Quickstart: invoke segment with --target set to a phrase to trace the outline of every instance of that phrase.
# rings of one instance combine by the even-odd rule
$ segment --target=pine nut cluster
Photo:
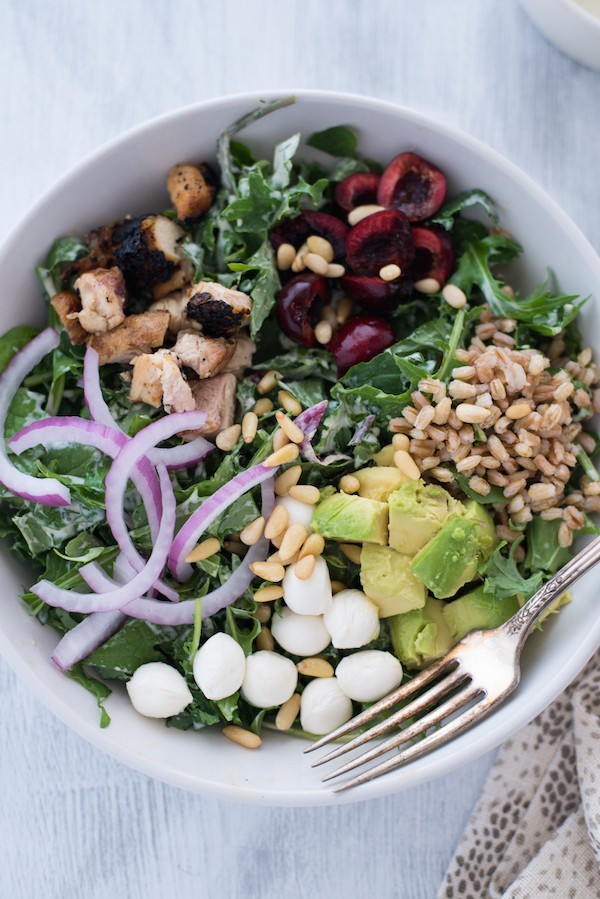
[[[449,384],[432,378],[423,379],[400,417],[390,421],[390,431],[408,437],[408,452],[423,475],[452,487],[457,486],[455,471],[466,478],[472,491],[486,497],[493,488],[500,488],[507,503],[497,504],[498,536],[513,542],[520,534],[508,525],[526,525],[537,512],[547,519],[561,519],[559,543],[569,547],[574,531],[584,526],[584,512],[600,511],[600,483],[583,478],[579,492],[566,492],[580,450],[593,451],[595,439],[583,431],[582,422],[600,410],[600,370],[586,347],[575,361],[564,357],[565,343],[561,336],[551,341],[544,356],[538,349],[515,349],[516,320],[495,318],[485,307],[470,348],[457,351],[456,358],[462,363],[453,370]]]

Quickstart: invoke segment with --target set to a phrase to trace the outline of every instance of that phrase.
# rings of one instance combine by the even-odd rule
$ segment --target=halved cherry
[[[421,221],[431,216],[439,209],[446,195],[446,178],[442,172],[426,160],[414,153],[402,153],[391,162],[382,175],[378,189],[377,202],[384,207],[401,209],[410,221]]]
[[[273,227],[270,233],[270,242],[273,248],[277,250],[279,246],[285,243],[292,244],[297,250],[301,247],[310,233],[308,226],[303,216],[299,215],[294,218],[290,218],[282,221]]]
[[[311,272],[299,274],[290,280],[281,290],[276,300],[276,317],[280,328],[289,337],[303,347],[313,347],[316,343],[314,328],[319,321],[321,307],[330,302],[330,291],[327,279]]]
[[[412,227],[412,236],[415,249],[415,256],[410,271],[412,277],[415,281],[426,278],[435,278],[442,286],[453,271],[455,256],[452,240],[445,232],[423,227]]]
[[[346,243],[350,228],[344,222],[332,215],[324,212],[305,210],[302,215],[309,228],[308,234],[316,234],[328,240],[332,246],[334,251],[334,258],[339,259],[343,258],[346,254]]]
[[[376,203],[377,193],[381,175],[373,173],[355,173],[347,177],[337,184],[334,193],[335,202],[344,212],[348,213],[357,206]]]
[[[393,311],[397,306],[411,298],[413,289],[413,283],[411,279],[403,276],[393,281],[385,281],[378,277],[368,277],[356,275],[344,275],[339,280],[340,286],[349,298],[367,310],[384,314]]]
[[[389,322],[384,319],[374,315],[363,315],[352,318],[342,325],[334,334],[328,346],[336,360],[339,377],[343,376],[350,367],[358,363],[367,361],[395,343],[396,339],[395,334]]]
[[[414,259],[414,250],[409,222],[405,215],[397,209],[389,209],[371,215],[362,220],[351,229],[346,242],[346,258],[348,264],[355,274],[370,276],[377,275],[384,265],[395,264],[405,271]]]

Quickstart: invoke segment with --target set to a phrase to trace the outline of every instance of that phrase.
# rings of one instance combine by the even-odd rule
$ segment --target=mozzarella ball
[[[330,678],[318,678],[310,682],[303,691],[301,696],[300,719],[302,729],[312,734],[319,735],[328,733],[346,722],[352,717],[353,709],[351,700],[342,690],[336,677]]]
[[[373,702],[387,695],[399,686],[402,680],[403,672],[401,664],[391,653],[377,650],[364,650],[348,656],[341,660],[336,669],[335,674],[344,693],[352,699],[361,702]]]
[[[132,677],[125,685],[134,708],[142,715],[155,718],[166,718],[179,714],[192,702],[193,698],[185,679],[176,669],[163,662],[154,662],[144,664],[137,668]]]
[[[230,636],[224,633],[216,633],[201,646],[194,659],[193,666],[193,672],[194,678],[199,688],[208,699],[219,700],[230,696],[240,688],[244,677],[245,669],[245,655],[241,646]]]
[[[324,623],[331,637],[331,641],[334,647],[342,649],[358,648],[367,644],[376,638],[379,633],[379,618],[377,606],[366,597],[360,590],[352,589],[347,589],[341,591],[333,597],[332,606],[324,615]]]
[[[274,638],[284,650],[294,655],[303,656],[311,656],[317,654],[327,647],[331,641],[329,633],[323,621],[323,616],[317,615],[300,615],[285,607],[280,614],[274,614],[271,620],[271,632]]]
[[[251,655],[246,658],[245,671],[242,687],[242,695],[250,704],[259,708],[269,708],[279,706],[289,699],[295,691],[298,678],[298,673],[294,664],[291,660],[275,652],[262,650]]]
[[[315,566],[312,574],[306,579],[299,579],[295,574],[296,564],[292,565],[287,568],[282,584],[285,602],[290,609],[300,615],[321,615],[332,606],[332,596],[331,581],[327,565],[322,556],[315,559]]]
[[[288,495],[278,499],[276,504],[284,507],[288,512],[289,518],[288,525],[301,524],[307,528],[309,534],[312,533],[311,523],[314,510],[314,505],[302,502]]]

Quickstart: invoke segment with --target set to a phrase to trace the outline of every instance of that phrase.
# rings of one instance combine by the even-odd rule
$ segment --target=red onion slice
[[[0,376],[0,433],[4,434],[5,423],[11,403],[17,390],[26,376],[45,356],[59,345],[60,339],[54,328],[47,328],[36,337],[15,355]],[[66,506],[70,504],[70,492],[67,487],[54,478],[38,478],[25,474],[17,469],[9,460],[6,451],[4,439],[0,439],[0,482],[14,494],[24,499],[49,506]]]
[[[159,530],[156,541],[149,559],[141,571],[137,573],[129,583],[99,595],[66,590],[46,580],[40,581],[30,589],[49,605],[62,608],[68,611],[85,613],[113,611],[140,597],[159,579],[164,568],[172,541],[176,517],[176,501],[166,467],[160,465],[158,472],[161,492],[162,516]]]
[[[116,632],[126,620],[127,616],[120,611],[113,611],[92,613],[63,636],[51,656],[52,660],[60,670],[65,671],[69,669],[78,662],[90,655],[93,651],[103,644]]]
[[[184,443],[178,446],[165,448],[157,447],[148,451],[146,455],[153,465],[164,464],[169,471],[173,471],[191,467],[197,465],[215,450],[215,446],[200,436],[188,443]]]
[[[299,414],[294,420],[295,424],[303,431],[305,438],[300,445],[300,450],[302,454],[307,461],[319,463],[319,460],[314,451],[311,442],[317,431],[320,423],[325,413],[328,403],[324,400]]]

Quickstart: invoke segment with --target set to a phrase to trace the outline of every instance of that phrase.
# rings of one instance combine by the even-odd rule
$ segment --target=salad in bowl
[[[103,703],[117,682],[124,682],[134,710],[181,730],[215,728],[244,748],[258,748],[266,728],[304,736],[325,734],[441,656],[472,629],[495,627],[508,619],[570,556],[574,536],[598,531],[590,516],[600,509],[600,477],[593,462],[598,443],[589,421],[600,406],[600,371],[577,326],[584,297],[557,292],[550,276],[524,295],[511,283],[511,267],[523,248],[502,226],[494,200],[476,185],[456,194],[448,189],[443,152],[431,159],[400,143],[392,157],[373,159],[363,153],[353,124],[337,123],[308,135],[311,157],[303,157],[297,132],[274,146],[267,160],[244,139],[244,128],[290,103],[284,98],[250,112],[221,135],[214,158],[172,159],[162,201],[138,215],[100,222],[87,234],[58,235],[38,273],[48,317],[46,328],[17,325],[0,338],[0,409],[5,440],[0,457],[2,535],[37,578],[21,596],[30,614],[57,631],[53,664],[96,695],[102,727],[110,723]]]

